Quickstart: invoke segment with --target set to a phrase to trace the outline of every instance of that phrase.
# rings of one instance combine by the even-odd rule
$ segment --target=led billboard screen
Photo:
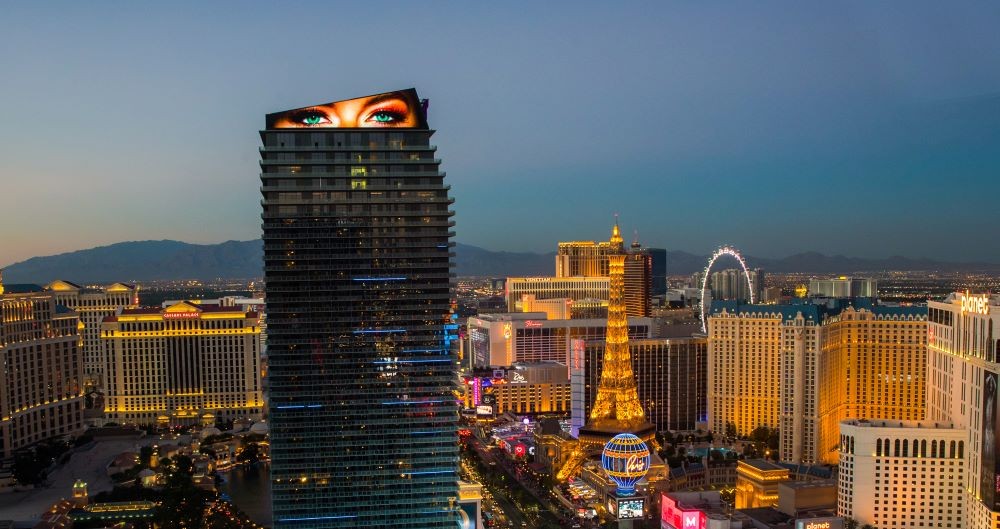
[[[415,88],[379,94],[296,109],[270,114],[266,118],[266,128],[271,129],[302,128],[396,128],[427,129],[425,104],[419,100]]]
[[[638,519],[643,517],[644,506],[645,502],[645,498],[630,498],[626,499],[618,499],[618,511],[617,515],[619,519]]]
[[[981,454],[980,497],[985,505],[993,511],[1000,509],[1000,499],[998,477],[998,444],[1000,437],[997,427],[998,374],[984,371],[981,438],[982,448]]]

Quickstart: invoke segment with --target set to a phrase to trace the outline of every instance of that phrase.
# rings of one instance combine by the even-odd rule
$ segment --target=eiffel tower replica
[[[658,446],[655,439],[655,426],[647,421],[639,399],[628,341],[628,326],[624,296],[624,266],[626,255],[616,217],[610,241],[609,264],[609,296],[607,329],[602,371],[595,401],[585,426],[580,429],[578,437],[569,457],[557,473],[557,479],[564,480],[576,473],[586,459],[601,452],[605,444],[614,436],[621,433],[632,433],[644,441],[654,451]]]

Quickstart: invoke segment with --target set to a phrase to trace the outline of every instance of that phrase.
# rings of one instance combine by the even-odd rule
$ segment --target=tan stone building
[[[138,287],[123,283],[115,283],[102,288],[86,288],[68,281],[57,280],[48,284],[45,288],[54,294],[57,302],[77,312],[83,325],[82,334],[82,351],[86,385],[98,388],[104,388],[103,373],[106,361],[104,357],[100,337],[100,325],[105,318],[114,314],[119,310],[138,305]]]
[[[119,315],[107,317],[101,325],[101,338],[107,358],[105,412],[107,421],[133,424],[173,424],[210,423],[218,419],[261,418],[264,404],[261,387],[259,351],[260,319],[256,312],[234,307],[180,302],[165,308],[124,309]]]
[[[4,285],[0,282],[0,459],[11,457],[16,451],[46,439],[77,434],[83,430],[83,365],[80,353],[80,322],[77,313],[59,305],[53,295],[37,285]]]

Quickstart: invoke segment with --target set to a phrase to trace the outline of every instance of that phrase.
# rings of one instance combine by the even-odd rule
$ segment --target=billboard
[[[645,502],[645,498],[638,497],[636,498],[618,498],[617,513],[618,519],[643,519]]]
[[[707,516],[702,512],[698,510],[690,510],[684,509],[672,498],[664,494],[661,497],[661,526],[670,529],[705,529],[707,526]]]
[[[981,441],[980,497],[986,507],[993,511],[1000,510],[1000,500],[998,476],[998,443],[1000,439],[997,429],[997,421],[998,375],[984,370]]]
[[[266,120],[266,129],[305,128],[396,128],[427,129],[426,116],[426,102],[419,100],[416,90],[410,89],[384,93],[268,114]]]
[[[843,518],[837,517],[826,517],[822,518],[800,519],[796,521],[796,529],[843,529],[844,525]]]

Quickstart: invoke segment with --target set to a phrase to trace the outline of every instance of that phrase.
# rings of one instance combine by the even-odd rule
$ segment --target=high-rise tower
[[[628,341],[628,326],[624,294],[624,271],[626,255],[617,221],[612,231],[609,254],[609,277],[610,281],[607,330],[601,377],[597,395],[586,425],[580,429],[577,444],[570,457],[558,472],[558,479],[564,479],[573,474],[586,458],[599,452],[610,439],[621,433],[633,433],[651,446],[655,445],[655,427],[647,421],[639,399],[636,379],[632,369],[632,361]]]
[[[426,123],[425,104],[412,89],[270,114],[262,134],[261,167],[270,394],[269,398],[274,528],[456,528],[458,521],[457,401],[454,395],[456,360],[450,345],[457,326],[452,321],[452,204]]]

